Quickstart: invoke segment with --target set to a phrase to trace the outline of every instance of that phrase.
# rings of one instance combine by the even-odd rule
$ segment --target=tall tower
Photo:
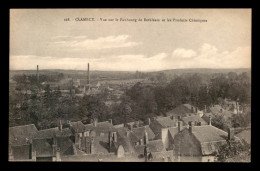
[[[39,85],[39,66],[37,64],[37,82]]]
[[[89,64],[88,62],[88,66],[87,77],[87,85],[86,89],[89,90],[90,88],[90,70],[89,72],[90,68]]]

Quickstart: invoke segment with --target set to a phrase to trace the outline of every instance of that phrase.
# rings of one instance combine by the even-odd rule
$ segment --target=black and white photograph
[[[251,51],[252,9],[248,8],[164,8],[76,8],[30,8],[16,9],[9,9],[9,105],[8,158],[9,162],[212,162],[251,163]]]

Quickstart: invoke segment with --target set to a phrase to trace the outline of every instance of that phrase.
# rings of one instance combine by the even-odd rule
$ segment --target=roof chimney
[[[205,104],[205,112],[204,110],[205,114],[207,112],[207,108]]]
[[[60,119],[59,122],[59,130],[62,131],[62,123]]]
[[[149,140],[147,131],[145,129],[144,138],[144,143],[145,145],[149,143]]]
[[[194,126],[193,122],[191,120],[189,123],[189,132],[192,133]]]
[[[129,124],[129,128],[131,132],[133,129],[133,124]]]
[[[95,118],[94,117],[93,122],[94,127],[98,126],[97,125],[97,119]]]
[[[113,125],[112,119],[109,119],[110,124]]]
[[[130,133],[127,129],[126,133],[126,137],[129,137]]]
[[[178,132],[182,131],[181,130],[182,125],[182,121],[178,121]]]
[[[181,120],[181,116],[179,114],[178,119],[179,122]]]
[[[228,140],[232,140],[234,137],[234,128],[229,128],[228,131]]]
[[[211,116],[209,116],[209,125],[211,125]]]
[[[116,142],[117,142],[117,132],[113,132],[112,136],[113,134],[113,141]]]
[[[148,119],[148,125],[152,124],[151,123],[151,119],[149,117]]]

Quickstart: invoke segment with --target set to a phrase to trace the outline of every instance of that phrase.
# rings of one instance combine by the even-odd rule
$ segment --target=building
[[[189,127],[184,129],[177,133],[174,137],[174,151],[175,157],[178,161],[183,162],[181,161],[188,162],[186,161],[193,162],[214,162],[215,160],[215,153],[217,153],[220,146],[224,144],[229,140],[234,138],[234,139],[239,141],[239,138],[234,136],[234,129],[230,128],[228,133],[215,127],[211,125],[198,126],[194,126],[193,122],[189,122]]]

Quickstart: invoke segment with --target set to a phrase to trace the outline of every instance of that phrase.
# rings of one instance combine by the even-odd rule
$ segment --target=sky
[[[10,55],[9,57],[11,70],[25,70],[36,69],[36,64],[41,69],[61,69],[86,70],[89,62],[92,70],[121,71],[154,71],[170,69],[193,68],[251,68],[251,9],[10,9]],[[84,18],[94,18],[94,21],[75,21]],[[160,19],[160,22],[148,21],[144,21],[144,18],[149,19]],[[189,22],[189,19],[203,20],[208,22]],[[188,22],[180,22],[179,19],[186,20]],[[112,18],[115,21],[107,21]],[[131,20],[136,18],[137,22]],[[65,21],[68,17],[70,21]],[[167,19],[163,23],[162,19]]]

